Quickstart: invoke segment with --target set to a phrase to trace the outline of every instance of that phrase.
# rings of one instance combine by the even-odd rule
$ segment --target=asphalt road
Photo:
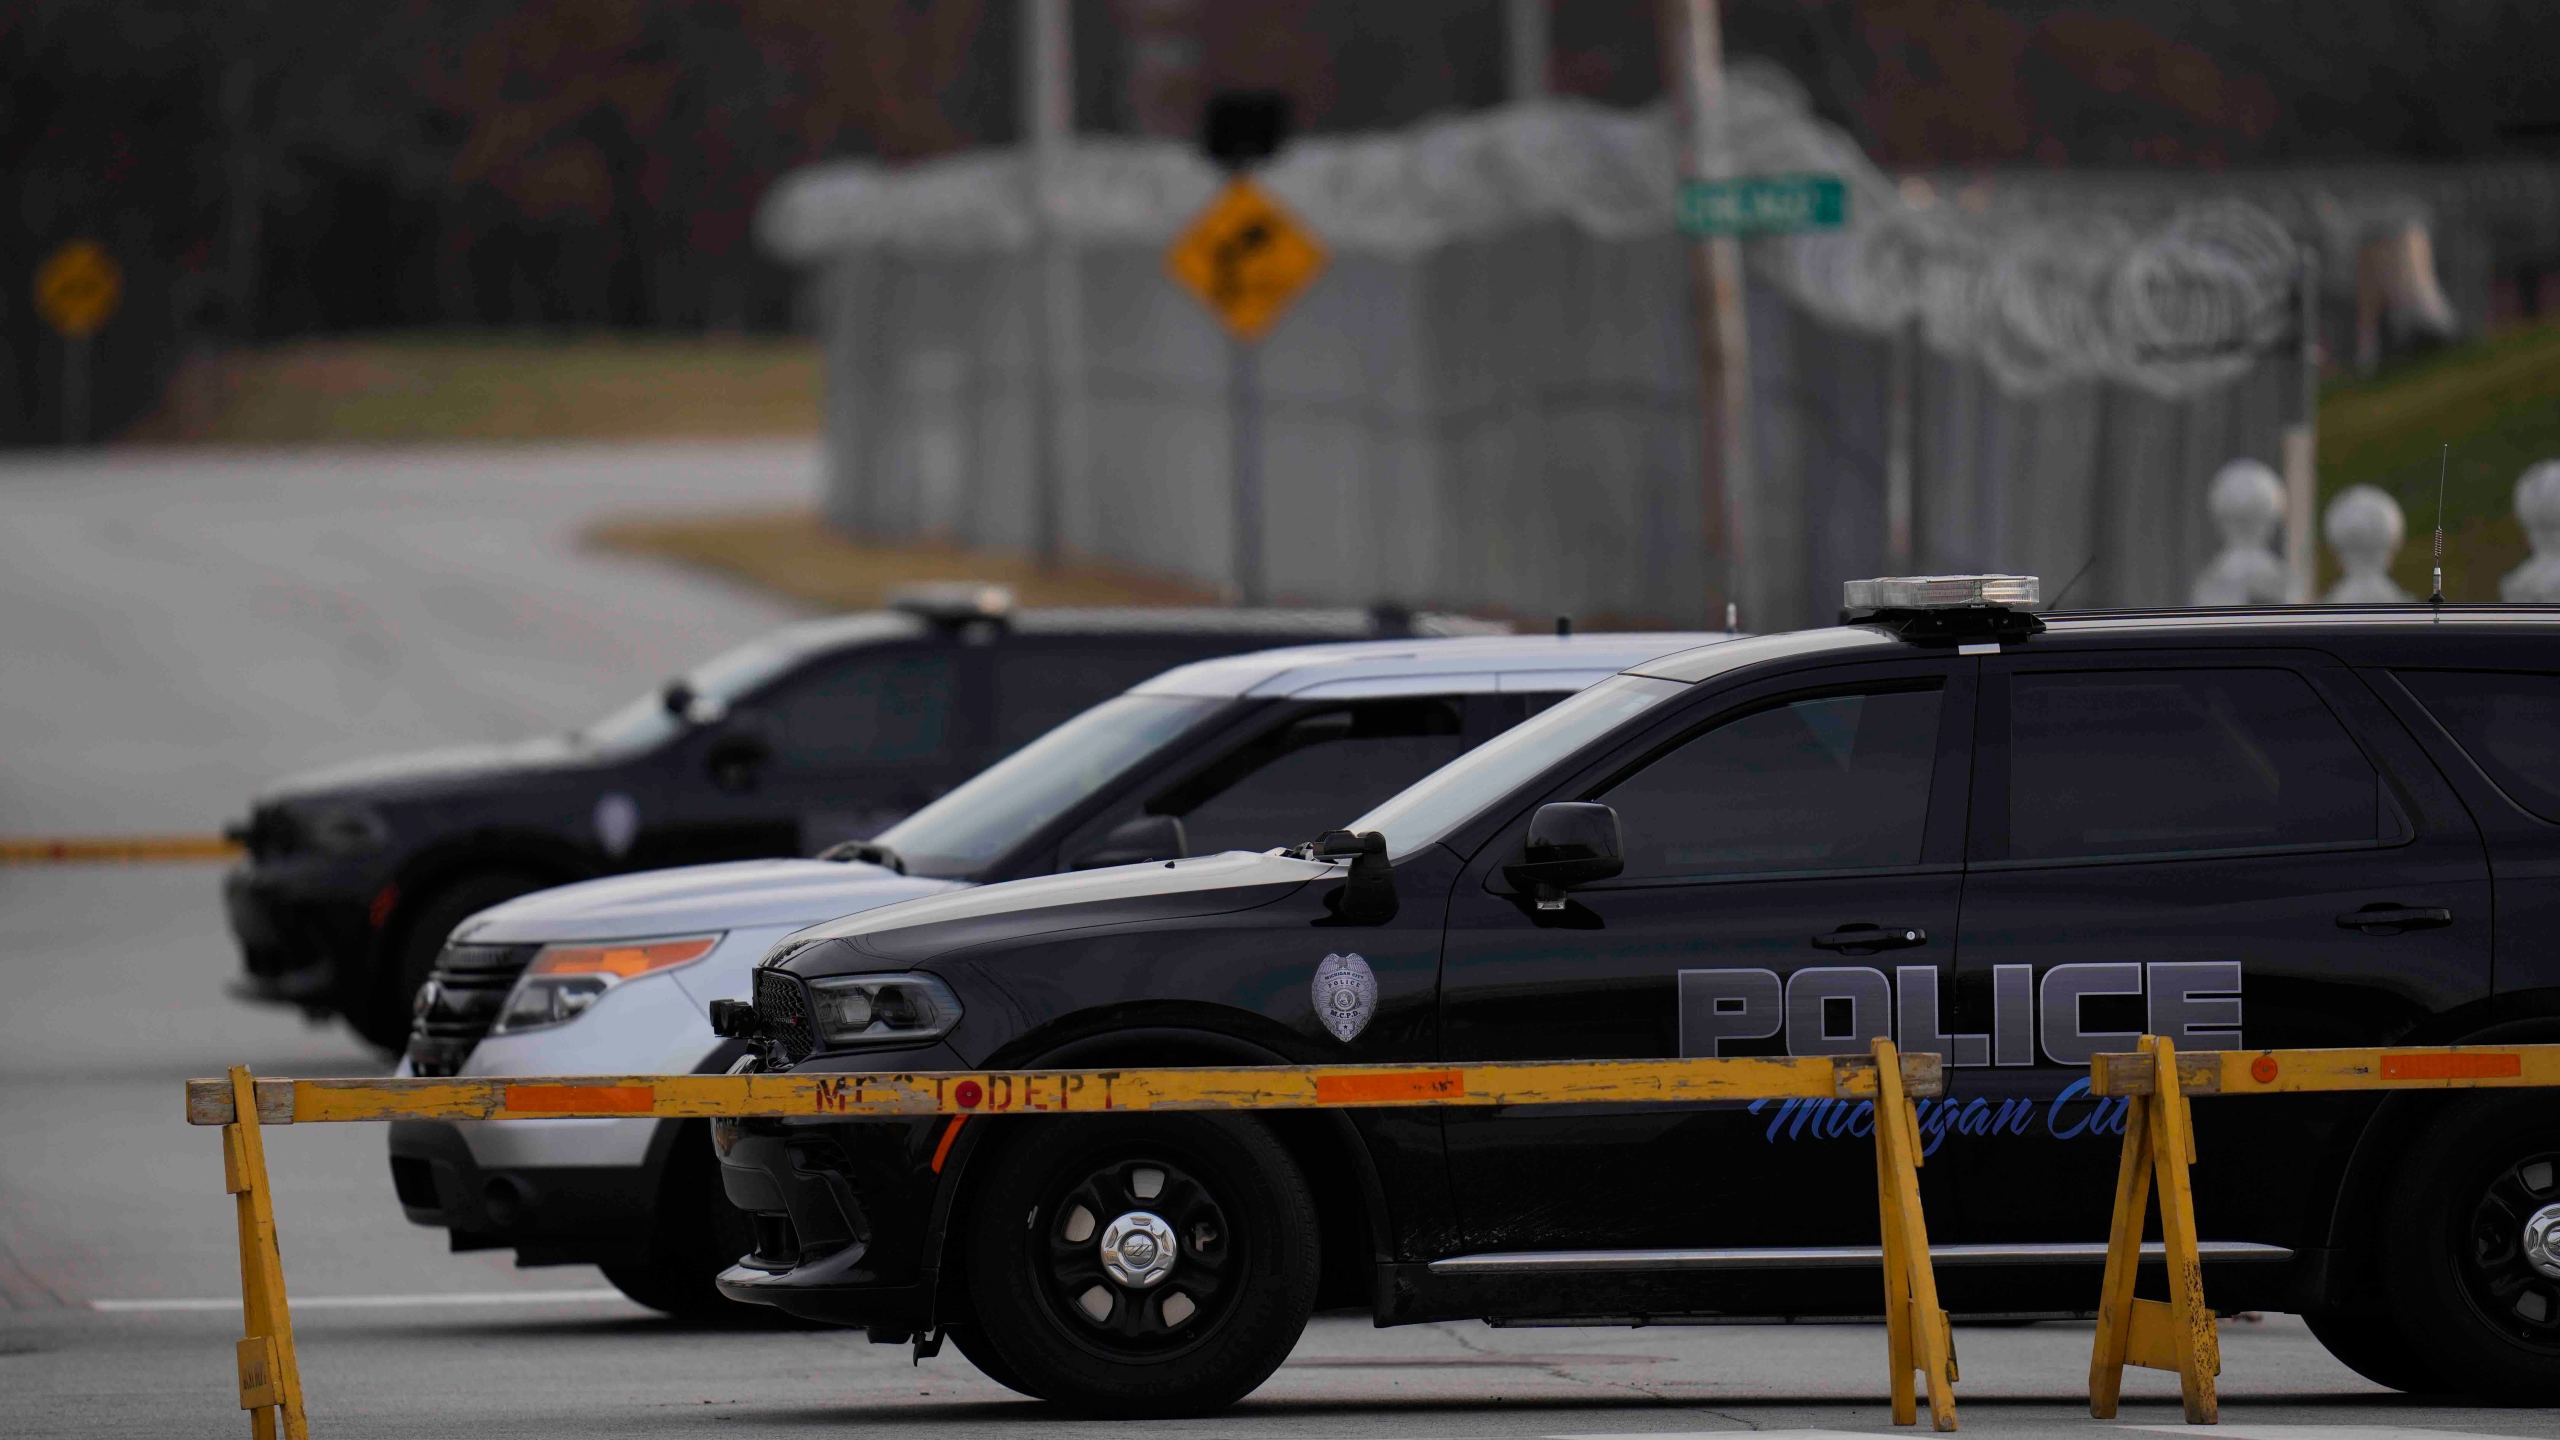
[[[652,448],[0,462],[0,834],[209,829],[275,773],[382,750],[516,736],[589,719],[682,666],[782,618],[763,602],[705,581],[577,551],[580,522],[607,511],[770,503],[811,494],[816,457],[800,447]],[[0,1436],[238,1434],[231,1385],[238,1283],[215,1135],[181,1123],[179,1080],[243,1061],[269,1073],[361,1073],[380,1063],[341,1031],[229,1001],[221,988],[235,968],[210,867],[0,868]],[[904,1351],[833,1332],[689,1332],[620,1300],[587,1268],[514,1271],[502,1257],[445,1255],[440,1235],[405,1224],[391,1196],[375,1127],[270,1131],[270,1157],[315,1433],[325,1435],[1038,1434],[1085,1428],[985,1382],[955,1352],[913,1368]],[[1669,1435],[1752,1429],[1798,1435],[1886,1432],[1881,1335],[1869,1327],[1493,1330],[1472,1323],[1375,1331],[1360,1319],[1325,1318],[1271,1383],[1229,1416],[1124,1428],[1171,1436],[1427,1437]],[[2379,1392],[2327,1358],[2296,1322],[2227,1327],[2224,1435],[2293,1440],[2411,1434],[2549,1436],[2550,1413],[2452,1409]],[[2085,1435],[2086,1327],[1961,1328],[1967,1432]],[[2122,1428],[2182,1429],[2169,1377],[2134,1374]]]

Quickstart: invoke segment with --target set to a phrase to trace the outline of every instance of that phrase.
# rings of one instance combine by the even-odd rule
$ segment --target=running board
[[[1450,1257],[1428,1262],[1429,1273],[1450,1276],[1574,1273],[1789,1270],[1870,1268],[1882,1264],[1881,1249],[1874,1246],[1824,1246],[1675,1250],[1595,1250],[1539,1252],[1500,1252]],[[1938,1268],[2104,1263],[2108,1246],[2101,1242],[1953,1244],[1930,1246],[1929,1257]],[[2292,1249],[2252,1242],[2202,1241],[2197,1247],[2202,1260],[2230,1263],[2277,1263],[2293,1259]],[[2159,1242],[2148,1242],[2142,1252],[2145,1262],[2159,1260],[2164,1252]]]

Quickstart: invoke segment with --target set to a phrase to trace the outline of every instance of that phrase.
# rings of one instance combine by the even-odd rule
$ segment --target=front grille
[[[451,944],[444,948],[419,995],[407,1056],[416,1075],[428,1077],[453,1076],[496,1021],[510,991],[541,946]]]
[[[817,1049],[805,992],[797,976],[762,968],[755,973],[755,1005],[759,1028],[785,1063],[798,1063]]]

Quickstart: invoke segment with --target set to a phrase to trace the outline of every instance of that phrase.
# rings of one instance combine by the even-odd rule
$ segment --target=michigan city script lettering
[[[2242,1047],[2242,969],[2237,962],[2107,962],[2054,965],[2038,976],[2029,964],[1992,966],[1992,1023],[1989,1033],[1947,1032],[1937,967],[1815,966],[1782,977],[1767,969],[1685,969],[1678,976],[1680,1054],[1685,1058],[1768,1052],[1774,1040],[1796,1056],[1865,1054],[1874,1038],[1892,1037],[1905,1052],[1933,1051],[1960,1070],[2050,1066],[2084,1068],[2095,1054],[2132,1050],[2141,1030],[2092,1029],[2085,1001],[2111,998],[2120,1017],[2138,1005],[2144,1031],[2169,1037],[2181,1051],[2237,1049]],[[2035,1136],[2063,1139],[2122,1136],[2126,1101],[2091,1097],[2083,1075],[2047,1098],[2027,1096],[1954,1096],[1916,1102],[1925,1153],[1934,1154],[1950,1134],[1992,1139]],[[1748,1112],[1767,1117],[1768,1142],[1864,1138],[1872,1133],[1873,1104],[1824,1098],[1753,1102]]]

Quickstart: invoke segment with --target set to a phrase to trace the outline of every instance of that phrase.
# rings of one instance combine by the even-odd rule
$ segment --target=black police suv
[[[1944,1300],[1958,1313],[2058,1316],[2094,1308],[2124,1105],[2088,1096],[2087,1060],[2152,1031],[2187,1049],[2560,1040],[2560,610],[2458,607],[2030,614],[2031,581],[1888,586],[1838,628],[1727,641],[1636,666],[1477,748],[1338,832],[1298,851],[1230,855],[926,898],[803,931],[758,968],[752,1014],[766,1067],[826,1071],[1214,1063],[1409,1063],[1859,1052],[1877,1034],[1948,1057],[1952,1094],[1923,1104],[1924,1188]],[[1517,1323],[1879,1314],[1870,1111],[1859,1102],[894,1121],[743,1121],[714,1127],[729,1197],[755,1217],[756,1249],[720,1279],[725,1294],[927,1345],[943,1332],[1003,1384],[1090,1410],[1134,1414],[1213,1408],[1251,1390],[1286,1356],[1312,1307],[1361,1305],[1381,1324],[1474,1317]],[[2216,1308],[2300,1311],[2341,1360],[2387,1385],[2560,1401],[2560,1103],[2542,1092],[2304,1096],[2200,1105],[2196,1209]],[[917,1026],[856,1026],[865,999],[902,984],[935,997]]]
[[[233,833],[248,855],[225,879],[228,914],[245,959],[243,997],[341,1013],[376,1046],[397,1049],[410,1031],[412,998],[453,926],[477,911],[520,894],[598,875],[704,861],[801,854],[872,833],[1083,708],[1177,663],[1318,640],[1482,630],[1482,623],[1383,611],[1149,609],[1016,611],[1000,586],[920,587],[883,611],[792,625],[715,659],[588,727],[562,736],[356,763],[286,780],[267,790]]]

